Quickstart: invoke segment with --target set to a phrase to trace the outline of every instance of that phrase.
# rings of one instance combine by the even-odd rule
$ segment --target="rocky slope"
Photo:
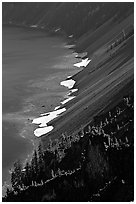
[[[57,158],[49,160],[49,169],[54,171],[58,176],[54,176],[46,183],[42,183],[38,186],[29,185],[29,187],[24,187],[17,196],[12,192],[7,200],[12,201],[19,201],[23,199],[26,201],[41,201],[133,201],[133,143],[134,129],[133,106],[134,84],[134,25],[133,3],[57,3],[3,3],[3,23],[18,24],[18,25],[33,26],[53,32],[65,35],[71,44],[75,44],[74,51],[77,51],[82,57],[87,56],[91,61],[87,67],[72,77],[76,82],[73,88],[79,89],[73,94],[77,96],[65,105],[67,111],[60,117],[50,122],[55,128],[49,133],[41,137],[44,150],[47,150],[49,141],[53,141],[50,149]],[[67,143],[63,145],[62,139],[65,134]],[[66,172],[73,171],[72,175]],[[65,172],[63,176],[61,171]]]
[[[74,49],[79,52],[87,53],[87,55],[91,61],[86,69],[74,76],[73,78],[76,82],[75,87],[79,89],[77,96],[75,99],[68,103],[68,110],[66,114],[57,121],[54,121],[56,128],[51,136],[53,136],[55,132],[55,138],[58,131],[71,133],[72,132],[84,125],[91,120],[90,115],[93,117],[93,113],[88,113],[87,107],[92,107],[94,113],[99,111],[112,98],[114,93],[119,92],[124,83],[129,82],[131,77],[133,79],[133,22],[133,3],[78,3],[58,3],[60,2],[52,3],[5,3],[3,5],[3,23],[7,23],[30,26],[34,25],[43,29],[49,30],[55,33],[64,33],[68,36],[70,36],[70,41],[76,45]],[[78,117],[80,119],[75,124],[72,121]],[[113,86],[109,87],[107,83],[113,82]],[[100,96],[103,90],[106,92]],[[98,106],[93,107],[95,102]],[[94,96],[94,92],[99,94]],[[102,96],[106,93],[106,98]],[[47,140],[47,137],[42,140]],[[121,80],[120,76],[123,75]],[[92,97],[94,101],[91,101]],[[115,92],[116,85],[117,87]],[[107,88],[107,91],[104,89]]]
[[[95,30],[106,22],[112,18],[114,22],[118,22],[126,17],[133,12],[133,3],[82,3],[84,2],[78,3],[71,2],[59,3],[60,2],[52,3],[29,3],[31,2],[26,3],[20,2],[22,3],[6,3],[6,2],[2,4],[3,6],[3,23],[11,23],[27,25],[37,25],[40,27],[42,26],[46,28],[55,29],[59,28],[64,31],[68,35],[73,35],[76,39],[80,37],[86,33],[91,31],[91,32]]]

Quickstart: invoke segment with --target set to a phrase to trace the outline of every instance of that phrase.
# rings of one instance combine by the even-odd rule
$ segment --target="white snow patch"
[[[90,62],[91,60],[88,59],[90,58],[85,58],[87,59],[82,59],[82,61],[78,63],[77,63],[73,65],[79,68],[82,67],[86,67]]]
[[[37,124],[39,125],[39,129],[38,127],[34,132],[35,136],[40,137],[40,136],[45,134],[49,132],[53,129],[53,126],[47,126],[48,121],[49,122],[60,115],[62,113],[67,110],[65,109],[67,108],[63,108],[61,109],[52,111],[52,112],[45,113],[41,114],[43,116],[41,117],[35,118],[32,122],[32,123]]]
[[[66,103],[76,97],[74,96],[72,96],[68,98],[61,102],[61,104],[65,104]]]
[[[39,26],[37,25],[32,25],[29,27],[33,28],[37,28]]]
[[[69,48],[74,48],[75,47],[74,43],[73,45],[66,45],[63,47],[68,48],[71,49]]]
[[[66,80],[61,82],[60,84],[64,86],[69,88],[70,89],[74,86],[75,82],[73,79],[69,79],[71,80]]]
[[[50,114],[46,115],[45,115],[41,117],[35,118],[32,122],[32,123],[37,124],[39,124],[39,127],[47,127],[47,123],[54,119],[55,118],[59,116],[59,114],[60,114],[65,111],[66,111],[66,108],[61,108],[63,109],[56,110],[48,113]]]
[[[125,184],[125,180],[122,179],[121,182],[122,180],[122,184]]]
[[[69,38],[72,38],[73,37],[73,33],[72,35],[69,35]]]
[[[53,129],[53,126],[47,126],[49,127],[37,128],[34,132],[35,136],[39,137],[49,132]]]
[[[68,94],[68,96],[72,94],[70,93],[73,93],[79,90],[77,89],[71,89]]]
[[[50,112],[46,112],[48,113],[39,114],[42,116],[46,116],[50,114]]]
[[[68,78],[67,79],[71,78],[73,76],[70,75],[66,77]]]
[[[82,52],[84,53],[76,53],[76,56],[74,57],[81,58],[82,58],[87,56],[87,52]]]
[[[78,57],[78,53],[77,52],[73,52],[74,56],[77,58]]]
[[[61,28],[57,28],[56,30],[55,28],[55,32],[57,32],[61,30]]]
[[[56,106],[54,110],[58,110],[60,107],[61,106]]]

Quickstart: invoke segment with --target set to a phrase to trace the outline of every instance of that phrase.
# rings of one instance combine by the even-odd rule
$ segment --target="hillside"
[[[2,12],[3,19],[3,23],[10,23],[22,25],[38,25],[39,27],[43,27],[56,30],[55,29],[59,28],[64,31],[68,35],[74,35],[75,40],[80,37],[86,33],[91,31],[91,32],[95,30],[106,22],[111,18],[116,22],[117,22],[132,13],[133,13],[133,3],[86,3],[81,2],[81,3],[68,2],[62,3],[57,2],[55,3],[29,3],[31,2],[26,3],[20,2],[22,3],[8,3],[4,2],[3,5],[3,14]]]
[[[41,137],[43,153],[42,161],[43,169],[38,169],[31,163],[29,171],[30,175],[20,174],[23,181],[13,188],[18,194],[10,191],[4,201],[109,201],[133,201],[133,170],[134,126],[134,119],[133,115],[134,107],[133,103],[134,89],[134,16],[134,3],[82,3],[63,3],[57,2],[55,3],[3,3],[3,24],[7,24],[23,26],[34,26],[54,34],[65,36],[69,44],[74,44],[73,51],[78,53],[78,59],[88,57],[91,61],[84,69],[70,78],[76,82],[73,88],[79,90],[70,96],[77,96],[65,105],[61,104],[61,108],[66,107],[67,111],[60,116],[47,124],[53,125],[54,129]],[[41,165],[40,156],[37,164]],[[30,170],[33,166],[34,170]],[[30,178],[26,181],[26,177]],[[47,160],[46,156],[49,156]]]

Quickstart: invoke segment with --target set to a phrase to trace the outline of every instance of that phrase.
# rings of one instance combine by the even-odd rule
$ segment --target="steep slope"
[[[134,75],[134,24],[133,3],[81,3],[3,3],[3,23],[8,23],[28,26],[35,25],[39,28],[44,28],[57,33],[64,33],[68,36],[71,35],[69,43],[75,44],[73,52],[77,52],[84,58],[87,56],[91,61],[83,70],[70,78],[76,82],[73,88],[78,89],[74,94],[74,99],[65,104],[66,111],[59,117],[48,123],[48,125],[53,125],[54,129],[49,133],[41,136],[43,151],[42,169],[39,174],[40,158],[37,172],[32,170],[33,164],[25,167],[28,171],[30,167],[30,178],[29,182],[23,170],[22,177],[23,186],[17,188],[18,193],[17,196],[14,192],[9,192],[9,197],[4,199],[8,201],[133,201],[133,161],[134,119],[133,115]],[[61,108],[65,107],[62,103]],[[37,182],[34,186],[33,181]]]
[[[131,89],[125,92],[124,86],[133,81],[133,76],[134,72],[133,67],[134,67],[133,56],[133,35],[127,41],[123,42],[115,48],[107,53],[99,55],[99,59],[96,64],[96,60],[92,61],[88,67],[78,74],[72,78],[77,81],[74,88],[78,88],[79,90],[76,98],[69,102],[66,108],[68,108],[67,112],[63,114],[60,118],[53,122],[51,122],[56,128],[49,134],[41,139],[45,142],[48,138],[54,138],[58,136],[63,133],[71,134],[77,130],[81,129],[96,115],[101,111],[105,109],[109,104],[113,104],[121,99],[124,95],[128,95],[129,91],[133,92]]]
[[[51,122],[55,127],[54,130],[42,137],[43,144],[46,146],[50,138],[54,138],[59,137],[63,133],[71,134],[77,131],[87,124],[96,114],[106,108],[109,104],[119,100],[123,95],[123,87],[130,83],[133,79],[133,53],[134,55],[133,46],[133,26],[134,22],[133,9],[134,3],[85,3],[58,3],[60,2],[52,3],[40,3],[3,3],[3,23],[20,24],[28,26],[35,25],[40,28],[42,25],[46,29],[53,30],[60,29],[68,35],[73,35],[76,45],[75,50],[78,52],[87,52],[87,56],[91,59],[91,63],[82,71],[72,77],[76,81],[75,88],[78,88],[77,97],[75,98],[66,105],[67,111],[59,118]]]
[[[60,2],[52,3],[9,3],[3,2],[3,23],[9,23],[29,26],[34,25],[40,28],[42,25],[46,29],[55,30],[56,28],[62,30],[68,35],[73,34],[76,45],[75,50],[79,52],[87,52],[87,56],[91,59],[91,63],[82,71],[72,77],[76,81],[75,88],[78,88],[77,97],[75,98],[66,105],[67,111],[59,118],[51,123],[56,127],[53,131],[45,136],[42,137],[42,140],[45,145],[49,139],[59,137],[62,133],[66,132],[70,134],[77,131],[88,123],[96,114],[104,109],[113,99],[116,100],[116,95],[122,97],[123,87],[133,80],[133,53],[134,55],[133,46],[133,25],[134,21],[133,10],[134,3],[78,3],[58,3]]]
[[[128,15],[133,12],[133,3],[96,3],[82,3],[84,2],[78,3],[72,2],[58,3],[60,2],[52,3],[37,3],[39,2],[33,3],[22,3],[24,2],[18,3],[6,3],[6,2],[2,4],[3,6],[3,23],[7,23],[9,22],[15,24],[33,25],[43,26],[50,29],[61,28],[68,36],[73,34],[76,39],[78,38],[90,30],[93,31],[102,25],[111,18],[114,18],[115,21],[119,21],[119,19],[122,19]]]

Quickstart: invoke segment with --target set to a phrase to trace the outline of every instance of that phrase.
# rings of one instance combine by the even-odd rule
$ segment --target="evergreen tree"
[[[31,176],[32,178],[31,173],[31,169],[29,164],[27,161],[25,168],[25,176],[24,180],[25,178],[24,184],[25,186],[29,186],[31,183]]]
[[[9,197],[10,197],[10,195],[12,192],[8,187],[6,191],[6,196]]]
[[[18,161],[14,163],[14,168],[11,175],[11,179],[12,187],[16,190],[17,190],[21,187],[22,183],[22,166],[20,162],[21,161]]]
[[[31,163],[31,167],[32,179],[34,181],[38,180],[37,179],[38,168],[38,164],[37,153],[35,149]]]
[[[44,173],[44,168],[45,164],[44,166],[43,152],[41,142],[38,147],[38,181],[41,181],[42,178]]]

